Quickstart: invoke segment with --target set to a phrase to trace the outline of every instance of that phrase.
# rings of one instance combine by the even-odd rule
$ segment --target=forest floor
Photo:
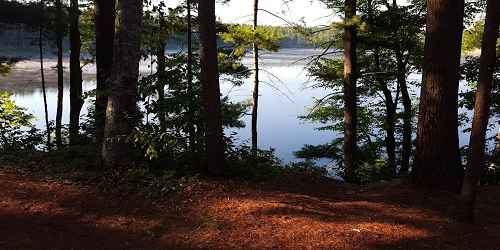
[[[446,193],[424,193],[404,184],[391,183],[368,186],[352,186],[324,179],[309,179],[300,177],[274,183],[243,184],[237,181],[201,179],[185,187],[181,192],[166,200],[154,202],[132,195],[113,195],[100,193],[95,187],[72,183],[68,181],[57,181],[0,169],[0,249],[500,249],[500,187],[485,187],[479,197],[477,224],[472,226],[456,222],[453,218],[454,202],[453,195]]]

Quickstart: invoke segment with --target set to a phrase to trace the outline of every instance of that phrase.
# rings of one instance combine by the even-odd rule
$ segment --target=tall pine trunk
[[[56,0],[56,35],[57,57],[57,90],[58,88],[57,97],[56,122],[56,142],[58,149],[62,149],[62,126],[63,104],[64,85],[63,70],[63,45],[64,29],[62,9],[62,5],[61,0]]]
[[[115,29],[115,0],[95,0],[95,20],[96,54],[97,78],[95,112],[96,140],[97,152],[102,152],[107,103],[109,93],[110,79],[113,60],[113,46]]]
[[[219,81],[218,64],[217,37],[215,11],[215,0],[206,0],[198,2],[198,10],[200,29],[200,53],[201,75],[201,80],[203,87],[207,125],[207,169],[209,174],[214,175],[219,175],[223,174],[224,164],[225,163],[222,119]]]
[[[474,207],[478,184],[484,169],[485,147],[485,142],[491,102],[491,92],[493,85],[493,76],[496,60],[496,44],[498,37],[500,18],[500,5],[498,0],[487,0],[487,11],[481,50],[479,80],[479,84],[476,93],[474,113],[470,138],[469,148],[470,148],[461,194],[463,205],[463,219],[472,223],[474,216]]]
[[[42,14],[41,13],[42,20],[40,20],[38,42],[39,48],[40,68],[41,80],[43,99],[44,111],[46,128],[47,144],[47,150],[50,152],[52,148],[51,143],[51,130],[49,120],[47,100],[46,87],[45,77],[44,70],[44,62],[43,43],[44,19],[44,10],[45,12],[44,4],[45,6],[44,0],[41,0],[40,3],[41,10]]]
[[[111,77],[111,90],[108,100],[105,128],[105,137],[103,145],[102,156],[105,166],[110,167],[120,167],[128,165],[133,161],[131,148],[128,139],[140,118],[137,108],[137,85],[139,74],[139,63],[141,55],[140,48],[141,41],[143,0],[118,0],[116,28],[113,54],[114,56]]]
[[[253,100],[252,105],[252,129],[251,133],[252,137],[252,149],[255,150],[258,148],[258,112],[259,90],[259,49],[254,37],[253,50],[254,72]],[[253,26],[254,36],[257,31],[258,23],[258,6],[259,0],[254,0]]]
[[[344,143],[343,147],[344,155],[344,159],[345,177],[346,181],[354,181],[355,175],[355,156],[357,145],[357,90],[356,86],[357,78],[357,63],[356,50],[357,36],[356,27],[351,23],[352,19],[356,14],[357,5],[356,4],[356,0],[345,0],[345,22],[346,24],[344,38],[344,119]]]
[[[70,70],[70,112],[69,135],[70,146],[77,144],[79,135],[79,126],[80,113],[84,102],[82,94],[82,71],[80,65],[80,60],[81,42],[79,26],[79,4],[78,0],[71,0],[70,3]]]
[[[424,52],[423,75],[417,134],[417,142],[415,164],[413,171],[413,182],[419,186],[436,189],[441,189],[458,192],[461,181],[462,172],[459,151],[458,128],[458,101],[459,69],[461,50],[461,41],[463,29],[464,5],[464,0],[427,0],[426,38]]]

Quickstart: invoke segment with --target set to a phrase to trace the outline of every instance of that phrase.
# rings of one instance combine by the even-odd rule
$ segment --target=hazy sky
[[[307,25],[316,25],[329,24],[333,19],[332,14],[332,10],[327,9],[319,0],[297,0],[285,5],[282,0],[260,0],[260,9],[264,9],[276,14],[293,23],[299,22],[303,19]],[[251,23],[253,10],[253,0],[231,0],[229,4],[217,4],[216,14],[218,19],[222,20],[223,22],[240,23]],[[261,11],[259,14],[260,23],[267,25],[285,25],[284,21],[265,12]],[[165,0],[169,6],[174,6],[178,3],[184,1],[178,0]]]

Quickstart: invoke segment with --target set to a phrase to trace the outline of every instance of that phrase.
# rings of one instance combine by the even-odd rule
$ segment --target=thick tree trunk
[[[64,30],[64,26],[62,18],[62,5],[61,0],[57,0],[56,3],[57,12],[56,17],[56,34],[57,56],[57,83],[58,89],[57,98],[56,121],[56,142],[58,149],[62,149],[62,126],[63,104],[64,85],[63,72],[63,44]]]
[[[102,152],[107,103],[108,99],[110,82],[110,78],[113,60],[113,50],[115,19],[115,0],[95,0],[95,10],[96,14],[95,18],[96,54],[97,77],[95,113],[96,138],[97,152]]]
[[[426,41],[424,55],[423,75],[417,134],[417,143],[415,165],[413,172],[413,180],[415,184],[424,187],[436,189],[441,189],[458,192],[461,181],[462,172],[459,151],[458,128],[458,101],[459,69],[464,11],[464,0],[427,0],[427,20]]]
[[[205,0],[199,2],[198,7],[200,30],[200,52],[201,74],[201,81],[203,85],[204,98],[205,102],[205,108],[207,119],[207,136],[208,172],[213,175],[219,175],[223,174],[224,164],[224,147],[222,121],[220,94],[218,63],[216,24],[215,11],[215,0]]]
[[[401,162],[401,166],[399,174],[403,176],[407,175],[409,170],[410,163],[410,159],[412,152],[412,105],[407,84],[406,77],[406,68],[403,61],[403,57],[401,53],[397,51],[396,55],[397,61],[397,80],[401,90],[401,95],[403,106],[403,134],[402,143]]]
[[[481,50],[479,79],[479,83],[476,94],[473,120],[469,146],[470,150],[461,192],[461,199],[463,203],[462,219],[472,222],[474,217],[474,207],[478,184],[484,169],[484,164],[485,142],[488,123],[491,100],[491,92],[493,85],[493,76],[496,60],[496,44],[498,36],[500,19],[500,5],[498,0],[487,0],[487,11],[484,31]]]
[[[118,167],[130,165],[133,159],[131,155],[132,151],[127,140],[133,131],[140,117],[137,108],[137,85],[139,74],[139,63],[141,55],[140,50],[142,26],[143,0],[119,0],[117,6],[117,17],[114,47],[114,57],[111,75],[111,92],[108,98],[108,103],[106,115],[105,134],[102,155],[105,166],[110,167]]]
[[[44,64],[43,41],[43,35],[44,25],[43,27],[44,20],[40,20],[39,33],[39,38],[38,36],[39,47],[40,67],[41,79],[43,98],[44,111],[46,127],[47,143],[47,150],[50,152],[52,148],[51,145],[51,132],[49,120],[48,109],[47,101],[46,88],[45,79],[44,68]],[[40,2],[40,3],[42,15],[43,18],[44,8],[45,2],[42,0]]]
[[[254,82],[253,93],[252,112],[252,149],[255,150],[258,148],[258,112],[259,90],[259,49],[257,44],[254,40],[253,47],[254,73]],[[254,0],[254,11],[253,28],[254,34],[257,30],[258,24],[258,0]]]
[[[82,71],[80,65],[80,60],[81,42],[79,26],[79,4],[78,0],[71,0],[70,5],[70,81],[70,113],[69,136],[70,145],[74,145],[77,144],[79,135],[79,126],[80,113],[84,102],[82,94]]]
[[[355,175],[355,156],[357,145],[357,92],[356,88],[357,76],[357,65],[356,50],[357,36],[356,27],[352,25],[347,25],[345,29],[344,42],[344,146],[343,144],[344,158],[345,178],[347,182],[354,181]],[[348,23],[356,14],[357,5],[356,4],[356,0],[345,0],[345,22]]]

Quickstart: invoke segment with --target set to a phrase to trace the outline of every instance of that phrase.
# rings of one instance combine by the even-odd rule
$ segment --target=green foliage
[[[177,192],[182,189],[183,185],[189,181],[191,177],[183,176],[178,176],[176,172],[171,170],[154,172],[146,168],[136,168],[120,169],[107,169],[102,175],[102,177],[97,180],[97,187],[106,192],[114,193],[129,194],[138,193],[152,200],[160,199]]]
[[[385,179],[386,175],[385,160],[383,159],[378,159],[371,163],[364,162],[361,164],[359,164],[357,169],[356,170],[356,175],[360,184],[366,184],[378,182]]]
[[[13,65],[20,59],[12,58],[0,57],[0,76],[5,76],[9,74]]]
[[[475,52],[473,51],[477,50],[481,49],[482,41],[484,30],[484,20],[480,20],[475,22],[468,28],[464,31],[462,43],[462,50],[466,53]],[[500,37],[497,42],[497,55],[500,55]]]
[[[170,167],[179,167],[192,165],[193,160],[201,161],[204,157],[206,127],[202,99],[202,86],[198,77],[193,78],[193,82],[189,83],[186,78],[187,70],[186,56],[181,54],[166,55],[165,74],[156,73],[143,77],[139,83],[139,93],[143,101],[147,119],[146,123],[140,125],[136,133],[132,136],[131,140],[144,154],[147,159],[152,161],[154,165],[169,162]],[[223,116],[223,123],[225,127],[239,128],[246,126],[240,119],[249,106],[243,103],[231,103],[227,97],[221,99]],[[193,71],[195,75],[199,76],[199,61],[194,58]],[[163,94],[162,99],[158,98],[158,90]],[[221,72],[229,77],[231,73]],[[162,124],[161,116],[165,124]]]
[[[5,76],[9,73],[11,69],[10,65],[7,64],[3,62],[0,62],[0,76]]]
[[[97,187],[101,192],[116,194],[123,196],[132,195],[140,195],[149,199],[154,200],[162,199],[174,194],[181,190],[188,184],[196,181],[197,175],[186,175],[178,171],[166,169],[152,169],[145,166],[139,165],[128,168],[119,168],[105,169],[95,166],[97,161],[95,147],[89,144],[67,148],[52,153],[40,152],[28,152],[21,158],[17,156],[9,158],[0,155],[0,168],[23,172],[27,172],[31,175],[45,179],[62,181],[66,183],[79,183]]]
[[[42,137],[40,131],[33,127],[31,122],[35,118],[30,114],[26,113],[26,110],[16,105],[12,99],[12,94],[0,90],[0,153],[13,153],[23,151],[35,151],[42,142]]]
[[[220,35],[225,42],[231,44],[234,53],[237,57],[241,57],[245,55],[247,50],[252,47],[255,42],[259,49],[270,51],[279,51],[279,41],[285,38],[279,34],[275,29],[270,29],[265,26],[259,26],[255,31],[251,25],[230,25],[225,32]]]
[[[321,166],[318,166],[314,161],[310,160],[304,160],[306,161],[294,162],[290,163],[289,165],[285,166],[283,170],[285,174],[297,174],[301,176],[306,176],[315,178],[319,178],[328,177],[329,174],[326,168]]]
[[[83,8],[80,14],[80,21],[79,25],[81,42],[81,50],[84,57],[84,63],[91,63],[95,61],[96,54],[95,47],[95,10],[92,4],[90,6]]]
[[[146,9],[144,13],[143,20],[142,45],[143,55],[147,57],[148,56],[157,53],[160,46],[162,44],[166,45],[166,42],[177,34],[182,33],[186,30],[186,24],[184,19],[181,15],[185,8],[181,6],[174,8],[167,8],[164,2],[160,2],[156,5],[149,1],[146,5]]]
[[[465,10],[464,14],[465,14],[464,18],[464,22],[466,26],[470,25],[476,21],[478,16],[485,13],[487,0],[465,0]]]
[[[481,43],[484,30],[484,20],[475,22],[471,27],[470,27],[464,31],[462,42],[462,50],[465,52],[471,52],[477,49],[481,49]]]
[[[230,166],[226,170],[226,174],[231,177],[234,177],[250,181],[261,181],[270,180],[277,177],[282,173],[283,167],[279,159],[274,156],[274,150],[255,150],[248,146],[233,146],[229,145],[227,151],[227,161],[230,162]]]
[[[460,91],[459,97],[460,95],[459,106],[468,110],[473,110],[474,106],[475,98],[475,93],[479,80],[480,57],[475,56],[467,56],[464,61],[460,67],[461,78],[466,81],[467,87],[464,91]],[[500,88],[499,84],[493,84],[493,87],[491,95],[492,101],[491,111],[492,115],[499,116],[500,114]],[[500,59],[497,59],[496,66],[493,76],[496,83],[500,82]]]
[[[387,103],[391,101],[396,103],[400,101],[400,88],[398,78],[406,78],[410,73],[420,70],[423,56],[424,27],[425,19],[423,1],[413,1],[407,6],[398,6],[382,1],[360,1],[358,5],[358,15],[352,19],[333,24],[323,30],[318,30],[316,36],[321,38],[315,42],[324,48],[327,55],[329,49],[342,47],[343,39],[343,31],[346,26],[356,26],[358,36],[357,43],[357,56],[358,68],[356,74],[358,87],[357,91],[358,99],[358,136],[356,156],[356,163],[358,167],[357,178],[359,183],[366,183],[390,177],[389,169],[385,167],[387,154],[384,149],[384,132],[387,126],[386,121]],[[313,60],[308,69],[310,76],[318,81],[310,87],[326,89],[328,93],[315,101],[308,114],[301,118],[320,124],[317,129],[331,131],[338,137],[330,143],[316,146],[307,145],[301,150],[295,153],[299,158],[310,159],[328,158],[336,165],[337,172],[342,175],[343,171],[342,146],[344,126],[344,105],[343,101],[344,73],[343,60],[339,58],[330,58],[323,56]],[[325,0],[324,2],[331,8],[340,13],[344,11],[344,1]],[[402,114],[396,114],[395,126],[402,122]],[[323,31],[330,36],[319,36]]]

